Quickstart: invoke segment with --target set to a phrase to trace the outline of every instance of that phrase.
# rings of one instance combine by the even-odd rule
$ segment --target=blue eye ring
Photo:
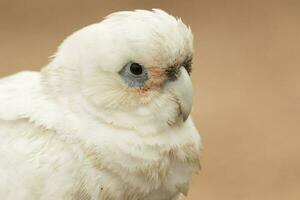
[[[131,61],[125,65],[119,73],[119,74],[121,77],[129,87],[144,87],[145,83],[148,79],[148,73],[146,68],[142,65],[136,62],[133,62]]]

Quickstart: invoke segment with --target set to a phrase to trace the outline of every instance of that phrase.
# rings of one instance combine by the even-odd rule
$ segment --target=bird
[[[101,21],[85,27],[73,33],[64,40],[47,64],[38,71],[22,71],[0,79],[0,195],[2,200],[176,200],[187,195],[191,178],[200,171],[200,154],[202,147],[201,138],[190,114],[193,102],[193,85],[191,80],[193,56],[194,52],[193,35],[191,28],[183,23],[181,19],[159,9],[146,10],[118,11],[107,16]]]

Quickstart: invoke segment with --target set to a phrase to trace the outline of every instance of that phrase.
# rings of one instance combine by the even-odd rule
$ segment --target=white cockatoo
[[[193,36],[191,30],[180,20],[161,10],[156,9],[151,11],[141,10],[114,13],[105,18],[102,22],[90,25],[74,33],[63,42],[50,62],[39,72],[22,72],[0,80],[0,200],[174,200],[187,193],[189,182],[193,174],[199,170],[199,152],[201,148],[200,137],[189,115],[192,107],[192,84],[190,76],[193,51]]]

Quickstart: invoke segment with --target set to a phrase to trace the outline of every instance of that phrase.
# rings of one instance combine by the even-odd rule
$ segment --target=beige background
[[[194,119],[203,137],[205,149],[202,158],[203,171],[193,181],[188,200],[300,200],[300,91],[300,1],[281,1],[251,0],[229,1],[225,0],[187,1],[153,1],[143,0],[121,1],[79,0],[12,1],[0,0],[0,75],[4,76],[24,69],[38,69],[47,63],[47,58],[54,53],[58,45],[67,35],[84,26],[100,20],[104,16],[114,11],[141,8],[161,8],[181,17],[194,30],[196,51],[193,77],[195,93]]]

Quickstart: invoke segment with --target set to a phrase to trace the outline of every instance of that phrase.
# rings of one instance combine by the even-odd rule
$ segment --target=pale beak
[[[184,67],[180,67],[179,77],[175,80],[169,80],[164,87],[176,96],[179,102],[182,116],[183,116],[183,121],[187,120],[191,112],[193,99],[193,93],[192,82],[190,77],[188,73]]]

